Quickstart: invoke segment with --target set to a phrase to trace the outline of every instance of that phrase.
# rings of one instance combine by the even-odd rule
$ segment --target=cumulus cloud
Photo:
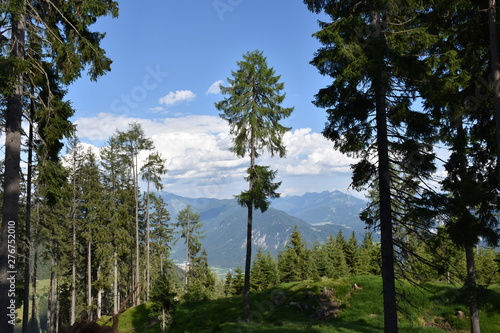
[[[169,105],[174,105],[184,101],[190,101],[197,97],[196,96],[192,91],[188,90],[178,90],[174,92],[170,92],[166,95],[160,98],[159,101],[160,104]]]
[[[206,92],[206,95],[213,94],[219,94],[220,92],[220,85],[224,83],[223,82],[222,80],[218,80],[211,85]]]
[[[247,188],[244,178],[249,158],[238,158],[228,149],[233,145],[229,133],[229,127],[225,121],[216,116],[204,115],[194,115],[158,120],[133,118],[102,113],[90,118],[81,118],[76,121],[78,136],[83,140],[106,140],[117,130],[126,131],[131,122],[140,122],[146,135],[152,139],[156,148],[167,161],[168,174],[164,177],[165,190],[181,195],[196,197],[211,197],[228,198]],[[336,189],[345,190],[350,178],[350,164],[356,161],[334,150],[331,142],[327,141],[321,134],[313,132],[306,127],[286,133],[283,139],[287,149],[287,158],[270,157],[265,153],[257,162],[262,165],[268,165],[273,169],[278,169],[278,181],[283,181],[282,190],[284,194],[296,194],[304,191],[318,191]],[[347,179],[344,183],[339,183],[339,177]],[[147,154],[140,158],[145,159]]]

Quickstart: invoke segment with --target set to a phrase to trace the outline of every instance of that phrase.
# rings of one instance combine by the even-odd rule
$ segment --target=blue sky
[[[157,149],[167,161],[169,171],[163,180],[167,191],[186,196],[228,198],[246,188],[243,176],[248,160],[237,158],[227,150],[231,144],[227,126],[218,116],[213,103],[223,98],[217,88],[219,81],[224,85],[244,53],[257,49],[263,51],[269,66],[273,67],[284,83],[286,96],[283,107],[295,107],[294,114],[283,123],[293,129],[283,138],[288,150],[287,159],[272,158],[264,155],[258,163],[277,169],[283,195],[300,195],[304,193],[331,190],[346,191],[350,181],[349,165],[353,160],[333,150],[332,144],[320,135],[327,117],[325,111],[317,108],[311,102],[319,89],[326,86],[332,79],[321,76],[309,62],[320,45],[311,35],[319,29],[317,21],[321,17],[308,11],[302,1],[224,0],[146,0],[120,2],[120,13],[118,19],[102,18],[92,28],[107,34],[101,45],[113,61],[111,72],[94,83],[84,76],[69,87],[68,97],[76,111],[74,118],[81,141],[100,148],[117,129],[126,130],[129,123],[136,121],[141,123],[147,135],[153,139]],[[361,196],[351,189],[350,194]]]

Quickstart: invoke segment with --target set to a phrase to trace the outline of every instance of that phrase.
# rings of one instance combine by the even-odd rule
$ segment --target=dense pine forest
[[[353,1],[303,0],[303,10],[319,15],[317,30],[312,37],[322,45],[310,57],[310,64],[330,83],[308,99],[325,114],[326,122],[322,134],[335,150],[354,159],[350,189],[366,193],[367,205],[358,213],[365,226],[363,237],[341,231],[323,237],[328,240],[307,244],[297,227],[288,231],[286,242],[272,254],[256,241],[255,225],[258,214],[267,212],[283,187],[278,168],[268,164],[288,157],[285,137],[292,129],[288,121],[297,110],[285,106],[286,83],[265,56],[266,50],[250,50],[237,59],[225,82],[217,85],[220,99],[209,107],[226,123],[229,151],[245,163],[242,173],[247,187],[233,196],[246,213],[239,228],[245,230],[245,260],[236,267],[225,267],[223,274],[216,274],[204,244],[204,219],[191,205],[172,208],[165,201],[168,156],[162,154],[139,120],[128,124],[128,129],[111,132],[100,147],[80,140],[72,118],[77,111],[66,96],[72,84],[84,74],[95,82],[111,70],[111,60],[104,49],[105,31],[94,31],[96,22],[105,17],[119,18],[119,2],[110,0],[13,0],[0,3],[0,122],[3,139],[0,202],[2,213],[0,253],[0,332],[60,332],[86,331],[82,325],[116,333],[132,311],[144,331],[221,330],[272,331],[263,322],[283,332],[300,317],[300,326],[288,330],[322,332],[323,323],[343,324],[346,332],[369,332],[371,327],[359,317],[351,328],[348,318],[357,318],[350,305],[361,301],[364,289],[381,308],[366,310],[368,318],[381,318],[371,330],[395,333],[411,324],[418,328],[478,333],[485,318],[484,332],[493,327],[485,315],[498,300],[500,279],[499,224],[500,194],[500,72],[497,1]],[[420,321],[414,313],[427,303],[414,295],[419,292],[431,299],[436,322]],[[452,304],[457,300],[467,305],[454,310],[466,323],[450,320],[439,306]],[[227,312],[229,317],[212,321],[199,318],[201,327],[189,328],[200,313]],[[237,2],[213,1],[218,16],[234,11]],[[174,263],[171,252],[174,247],[182,249],[182,263]],[[220,231],[229,242],[233,236]]]

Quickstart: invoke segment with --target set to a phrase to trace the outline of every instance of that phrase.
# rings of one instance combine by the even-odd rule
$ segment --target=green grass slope
[[[297,282],[282,284],[273,289],[251,294],[251,324],[244,324],[241,319],[242,297],[235,297],[190,304],[180,304],[174,314],[174,321],[168,332],[179,333],[232,332],[263,332],[362,333],[383,332],[382,282],[380,277],[368,276],[360,276],[347,279]],[[448,285],[439,283],[425,285],[427,290],[419,289],[407,283],[399,284],[399,290],[403,292],[408,301],[400,303],[404,309],[400,316],[399,328],[401,332],[423,332],[427,333],[450,332],[464,333],[470,331],[469,319],[458,315],[460,310],[467,315],[468,307],[464,290]],[[495,285],[481,292],[481,328],[483,333],[500,332],[500,285]],[[147,333],[160,332],[159,324],[149,315],[149,306],[144,304],[128,310],[120,316],[120,332],[143,332]],[[360,289],[352,288],[355,283]]]

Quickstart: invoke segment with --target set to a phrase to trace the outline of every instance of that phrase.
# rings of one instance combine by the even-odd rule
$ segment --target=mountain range
[[[253,216],[253,255],[259,249],[270,252],[274,256],[285,247],[294,228],[296,225],[306,243],[311,246],[316,242],[325,242],[330,234],[336,235],[341,229],[346,239],[353,232],[360,241],[364,234],[364,224],[359,218],[359,213],[366,207],[366,201],[339,191],[330,192],[326,191],[321,193],[307,193],[301,196],[288,196],[273,200],[269,209],[263,213],[255,209]],[[161,192],[162,196],[168,205],[172,222],[176,222],[178,213],[189,204],[200,216],[200,220],[205,237],[201,241],[203,248],[207,251],[209,264],[213,266],[233,269],[239,266],[244,267],[246,247],[247,208],[239,205],[235,199],[192,198],[182,197],[171,193]],[[183,262],[185,253],[184,242],[180,241],[172,248],[172,258],[177,262]]]

